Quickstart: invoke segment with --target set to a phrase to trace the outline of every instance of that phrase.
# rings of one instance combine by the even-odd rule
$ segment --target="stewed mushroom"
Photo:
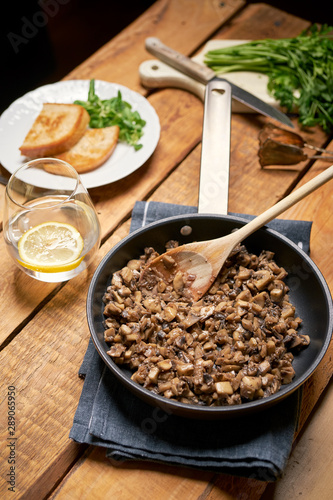
[[[283,384],[291,383],[295,373],[292,364],[295,351],[305,347],[311,342],[309,336],[298,332],[302,322],[290,301],[285,280],[287,272],[275,262],[273,252],[264,251],[258,256],[248,252],[244,245],[238,245],[230,255],[214,283],[202,299],[194,303],[186,296],[181,275],[175,275],[173,283],[164,283],[163,276],[159,279],[140,281],[141,271],[158,253],[152,248],[147,248],[139,259],[130,260],[125,267],[113,274],[111,284],[104,295],[105,341],[111,345],[108,353],[117,364],[127,364],[133,372],[132,379],[146,388],[165,397],[191,404],[206,405],[233,405],[266,397],[277,392]],[[167,248],[177,245],[176,241],[170,241]]]

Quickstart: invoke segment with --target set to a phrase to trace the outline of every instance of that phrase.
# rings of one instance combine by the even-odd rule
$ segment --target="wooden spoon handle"
[[[333,178],[333,165],[296,190],[261,214],[241,228],[234,233],[237,237],[237,241],[241,242],[248,236],[282,213],[312,192]]]

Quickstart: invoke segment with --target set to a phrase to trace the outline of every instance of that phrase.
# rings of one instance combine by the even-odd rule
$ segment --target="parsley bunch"
[[[218,74],[234,71],[251,71],[265,73],[268,77],[268,91],[289,113],[297,110],[300,124],[305,127],[320,125],[327,133],[333,129],[333,26],[324,25],[320,28],[314,25],[295,38],[281,39],[267,39],[254,41],[230,47],[208,51],[205,55],[205,64],[210,67]]]
[[[77,100],[73,102],[82,106],[86,109],[90,116],[89,126],[92,128],[102,128],[117,125],[119,126],[119,140],[126,142],[138,151],[143,145],[138,143],[143,134],[143,128],[146,123],[137,111],[132,111],[132,106],[127,102],[122,100],[122,96],[119,90],[117,96],[109,99],[103,100],[98,97],[95,92],[95,81],[91,79],[89,86],[88,97],[87,101]]]

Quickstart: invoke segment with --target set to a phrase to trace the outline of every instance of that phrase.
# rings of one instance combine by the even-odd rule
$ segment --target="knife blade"
[[[157,37],[148,37],[145,42],[145,46],[147,51],[162,61],[168,64],[172,67],[193,78],[201,83],[206,84],[214,79],[221,81],[226,81],[231,85],[232,95],[233,98],[261,114],[274,119],[287,126],[294,128],[293,124],[287,115],[243,89],[223,78],[217,77],[214,71],[210,68],[200,64],[192,60],[188,57],[163,44]]]

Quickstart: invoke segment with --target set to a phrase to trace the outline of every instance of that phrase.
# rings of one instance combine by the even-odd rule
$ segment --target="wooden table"
[[[333,477],[331,467],[333,394],[329,384],[332,372],[332,345],[317,370],[305,385],[300,426],[284,477],[274,485],[254,480],[147,463],[133,463],[116,467],[105,460],[105,450],[76,444],[68,437],[82,388],[78,373],[89,339],[85,308],[87,289],[97,264],[112,246],[128,233],[132,208],[136,200],[151,200],[193,205],[197,204],[203,105],[198,98],[186,91],[175,89],[163,89],[151,92],[141,86],[138,73],[139,63],[152,57],[144,49],[144,39],[149,36],[157,36],[166,44],[187,55],[193,55],[210,38],[241,39],[277,38],[294,36],[308,26],[308,22],[264,4],[247,4],[242,0],[157,0],[155,4],[133,23],[68,75],[68,79],[99,79],[122,84],[146,96],[159,115],[161,126],[161,137],[155,153],[140,169],[126,178],[105,187],[92,189],[90,193],[98,213],[102,229],[102,244],[95,263],[88,270],[69,282],[61,285],[47,284],[33,280],[17,269],[7,255],[2,238],[0,244],[2,279],[0,291],[1,313],[1,455],[0,498],[59,499],[113,498],[119,500],[142,499],[240,499],[277,498],[328,499],[333,489]],[[233,114],[232,119],[229,211],[257,214],[323,170],[328,164],[322,161],[311,163],[306,161],[290,169],[262,170],[258,161],[258,133],[267,121],[264,117],[252,114]],[[311,239],[311,256],[323,273],[331,290],[333,286],[333,262],[331,256],[333,233],[332,209],[333,185],[329,183],[284,214],[283,218],[313,220]],[[14,386],[16,393],[16,492],[9,491],[5,476],[9,471],[8,457],[7,392],[9,386]],[[305,138],[314,144],[333,149],[330,139],[318,128],[305,134]],[[1,202],[5,188],[0,185]]]

